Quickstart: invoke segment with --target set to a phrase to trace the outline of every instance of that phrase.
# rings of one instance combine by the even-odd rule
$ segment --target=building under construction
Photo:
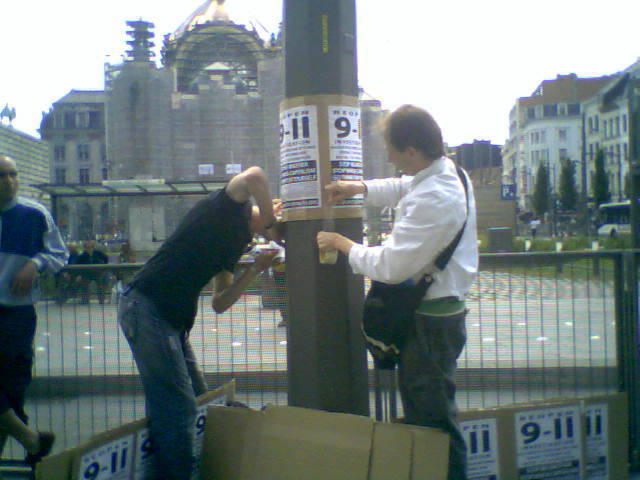
[[[251,165],[261,165],[267,173],[274,194],[278,194],[280,172],[278,123],[279,105],[284,96],[284,56],[282,50],[281,32],[272,33],[267,41],[261,38],[256,30],[233,22],[225,11],[223,0],[209,0],[189,16],[175,32],[164,37],[160,68],[155,63],[153,24],[142,20],[128,22],[128,47],[123,64],[106,66],[104,101],[104,149],[107,159],[96,158],[92,178],[79,178],[79,183],[91,183],[108,179],[223,180]],[[190,203],[186,200],[169,201],[165,198],[140,198],[109,203],[112,228],[120,232],[93,232],[135,237],[132,226],[146,239],[130,238],[141,250],[150,250],[171,231]],[[363,116],[372,129],[363,133],[365,175],[376,170],[367,165],[372,159],[381,164],[386,163],[381,143],[366,136],[378,136],[375,130],[376,119],[384,114],[378,102],[367,99],[362,102]],[[44,119],[41,131],[44,138],[55,144],[74,142],[73,131],[82,136],[83,130],[53,123],[56,105]],[[68,202],[89,204],[91,208],[100,209],[105,200],[94,206],[86,199],[69,199]],[[70,236],[86,235],[87,228],[71,227]],[[67,175],[67,182],[72,182],[75,176]],[[75,151],[72,145],[66,151]]]

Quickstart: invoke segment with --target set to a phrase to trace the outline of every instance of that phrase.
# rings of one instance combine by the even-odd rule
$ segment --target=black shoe
[[[42,460],[42,458],[49,454],[52,448],[53,444],[55,440],[55,435],[51,432],[38,432],[38,449],[37,453],[33,454],[27,454],[25,461],[27,464],[33,468],[36,464]]]

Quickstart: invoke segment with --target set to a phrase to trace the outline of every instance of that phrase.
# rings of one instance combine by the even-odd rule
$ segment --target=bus
[[[630,200],[620,202],[616,202],[604,203],[599,206],[599,225],[597,230],[598,236],[605,236],[614,237],[621,233],[626,234],[631,234],[630,221]]]

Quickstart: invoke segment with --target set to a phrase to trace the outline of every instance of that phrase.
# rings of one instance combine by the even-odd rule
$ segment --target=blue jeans
[[[449,469],[448,480],[466,480],[466,446],[457,421],[457,409],[455,401],[455,378],[456,362],[466,342],[465,312],[445,317],[436,317],[416,313],[415,321],[410,330],[405,345],[402,350],[399,366],[399,384],[406,423],[442,429],[450,435]]]
[[[196,396],[204,393],[207,389],[203,375],[199,370],[186,332],[177,330],[161,317],[154,303],[142,293],[133,288],[121,297],[118,313],[119,323],[129,343],[140,374],[145,394],[150,433],[153,444],[155,461],[155,473],[151,478],[167,480],[189,480],[194,466],[193,434],[196,411]]]

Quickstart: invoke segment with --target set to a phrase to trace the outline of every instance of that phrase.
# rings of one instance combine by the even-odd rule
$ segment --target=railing
[[[634,352],[638,318],[637,297],[637,274],[635,256],[627,251],[545,254],[490,254],[481,256],[481,271],[468,299],[467,344],[459,360],[457,400],[460,408],[486,407],[560,396],[572,397],[628,390],[634,405],[637,362]],[[44,283],[45,298],[38,306],[38,327],[35,340],[34,378],[30,388],[27,410],[35,427],[57,432],[56,451],[76,445],[96,433],[144,416],[144,400],[131,352],[117,325],[115,280],[130,275],[139,265],[111,265],[98,268],[67,267],[65,276]],[[274,292],[268,292],[259,281],[230,311],[216,316],[211,307],[211,294],[206,288],[201,296],[198,317],[189,339],[211,387],[235,377],[240,401],[254,407],[287,403],[287,340],[278,303],[273,303]],[[103,305],[98,302],[96,292],[91,292],[90,302],[85,304],[76,277],[89,274],[92,289],[106,285]],[[23,451],[10,441],[4,458],[22,458]],[[637,424],[631,408],[631,444],[639,445],[634,432]],[[398,404],[395,394],[382,400],[387,404]],[[374,377],[372,372],[372,410],[380,400],[373,395]]]

